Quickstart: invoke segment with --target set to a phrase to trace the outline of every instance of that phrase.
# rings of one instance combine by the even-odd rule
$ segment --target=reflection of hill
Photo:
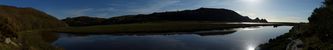
[[[236,32],[236,30],[211,30],[207,31],[203,31],[189,32],[171,32],[167,33],[169,32],[161,33],[163,32],[159,33],[111,33],[113,34],[108,33],[102,34],[104,33],[95,33],[85,34],[77,33],[79,34],[73,33],[75,34],[67,33],[62,33],[63,35],[70,36],[82,36],[97,35],[108,35],[123,36],[132,36],[130,35],[140,36],[155,35],[167,35],[165,36],[170,35],[174,35],[189,34],[194,34],[202,36],[218,35],[223,35],[230,34]]]
[[[236,32],[236,30],[212,30],[210,31],[202,31],[196,32],[194,33],[202,36],[218,35],[223,35],[230,34]]]

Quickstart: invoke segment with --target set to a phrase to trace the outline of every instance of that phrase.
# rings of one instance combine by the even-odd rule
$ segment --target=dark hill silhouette
[[[319,8],[316,8],[312,14],[311,17],[308,18],[309,20],[310,25],[316,30],[319,32],[322,32],[333,33],[333,23],[332,21],[333,17],[332,12],[333,14],[333,1],[331,0],[325,0],[324,4],[325,5]]]
[[[116,17],[110,18],[111,22],[113,22],[109,24],[116,23],[131,23],[144,22],[161,21],[213,21],[230,22],[250,22],[255,21],[249,18],[250,17],[243,16],[231,10],[225,9],[207,8],[198,8],[200,9],[193,10],[175,11],[171,12],[167,12],[155,13],[144,15],[143,14],[137,15],[129,15]]]
[[[24,33],[18,33],[21,32],[37,29],[52,28],[60,27],[64,27],[68,25],[67,24],[45,13],[32,8],[28,8],[16,7],[12,6],[0,5],[0,50],[16,50],[22,49],[26,47],[30,47],[25,49],[27,49],[31,48],[45,50],[49,50],[43,47],[51,46],[52,45],[42,46],[43,44],[40,43],[46,43],[42,40],[34,41],[31,39],[39,39],[37,38],[31,38],[27,36],[39,37],[42,38],[38,35],[40,34]],[[7,43],[6,45],[5,41],[9,41],[9,40],[13,41],[9,44]],[[36,43],[32,45],[29,44],[32,43]],[[15,46],[13,43],[17,43],[16,44]],[[23,34],[25,35],[23,38]],[[23,45],[25,46],[20,46]],[[20,44],[22,45],[19,45]],[[36,46],[37,45],[39,46]],[[7,47],[4,47],[5,46]],[[13,49],[10,49],[11,48]],[[42,49],[43,48],[45,49]]]
[[[210,21],[227,22],[267,22],[266,19],[260,19],[258,18],[253,20],[246,16],[243,16],[239,14],[234,11],[226,9],[208,8],[198,8],[200,9],[190,10],[178,11],[164,12],[148,14],[130,15],[121,16],[115,17],[110,18],[99,24],[119,24],[136,23],[154,22],[167,21]],[[85,20],[77,20],[78,18],[82,18],[82,15],[81,17],[67,18],[62,21],[66,21],[69,25],[74,26],[87,26],[96,24],[97,23],[86,22],[91,20],[83,21]],[[95,19],[97,19],[93,17],[91,17],[89,18]],[[90,24],[85,24],[87,23],[92,23]]]
[[[105,21],[108,19],[102,18],[93,17],[85,16],[78,16],[80,17],[71,18],[67,18],[62,20],[64,21],[70,25],[73,26],[84,26],[99,25],[104,25],[108,22]]]
[[[314,41],[316,42],[312,42],[315,43],[315,44],[308,47],[309,49],[310,50],[322,50],[329,49],[329,50],[333,49],[333,20],[333,14],[332,16],[333,10],[333,0],[325,0],[324,5],[322,7],[315,9],[311,16],[311,17],[307,18],[309,19],[310,27],[309,25],[309,30],[307,30],[307,32],[302,36],[309,38],[312,36],[313,38],[313,36],[319,38],[315,40],[311,40]],[[320,40],[318,41],[316,41],[316,40]]]

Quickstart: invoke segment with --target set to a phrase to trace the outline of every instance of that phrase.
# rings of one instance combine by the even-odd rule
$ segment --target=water
[[[229,22],[227,23],[212,23],[215,24],[278,24],[276,23],[266,23],[254,22]]]
[[[163,35],[157,35],[159,34],[151,35],[90,35],[80,36],[69,34],[60,33],[60,38],[54,42],[53,41],[53,45],[60,47],[62,47],[67,50],[253,50],[260,44],[266,43],[269,39],[274,38],[287,32],[291,29],[291,26],[282,26],[278,27],[268,26],[260,26],[262,27],[257,27],[241,28],[233,29],[237,31],[236,32],[232,32],[229,34],[215,34],[211,35],[189,34],[185,34]],[[193,32],[187,32],[190,33],[195,33]],[[201,32],[203,31],[198,31]]]

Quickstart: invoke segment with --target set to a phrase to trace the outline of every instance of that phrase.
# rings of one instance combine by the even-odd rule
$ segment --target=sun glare
[[[251,47],[253,46],[247,48],[249,49],[246,50],[255,50],[255,47]]]

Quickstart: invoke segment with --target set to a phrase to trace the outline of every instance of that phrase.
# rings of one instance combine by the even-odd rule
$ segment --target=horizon
[[[323,0],[193,0],[149,0],[145,1],[139,0],[132,1],[126,0],[103,0],[93,1],[89,0],[73,1],[75,0],[67,1],[63,0],[51,1],[37,0],[39,1],[25,0],[24,1],[18,0],[10,0],[12,1],[4,0],[0,0],[0,5],[5,5],[21,7],[31,7],[42,11],[54,16],[59,19],[63,19],[68,17],[87,16],[92,16],[97,17],[108,18],[118,16],[126,15],[147,14],[158,12],[175,11],[190,10],[197,9],[202,7],[209,8],[223,8],[232,10],[242,15],[243,16],[248,16],[253,19],[257,17],[266,19],[271,22],[308,22],[307,18],[311,15],[313,10],[316,8],[320,7],[322,4]]]

